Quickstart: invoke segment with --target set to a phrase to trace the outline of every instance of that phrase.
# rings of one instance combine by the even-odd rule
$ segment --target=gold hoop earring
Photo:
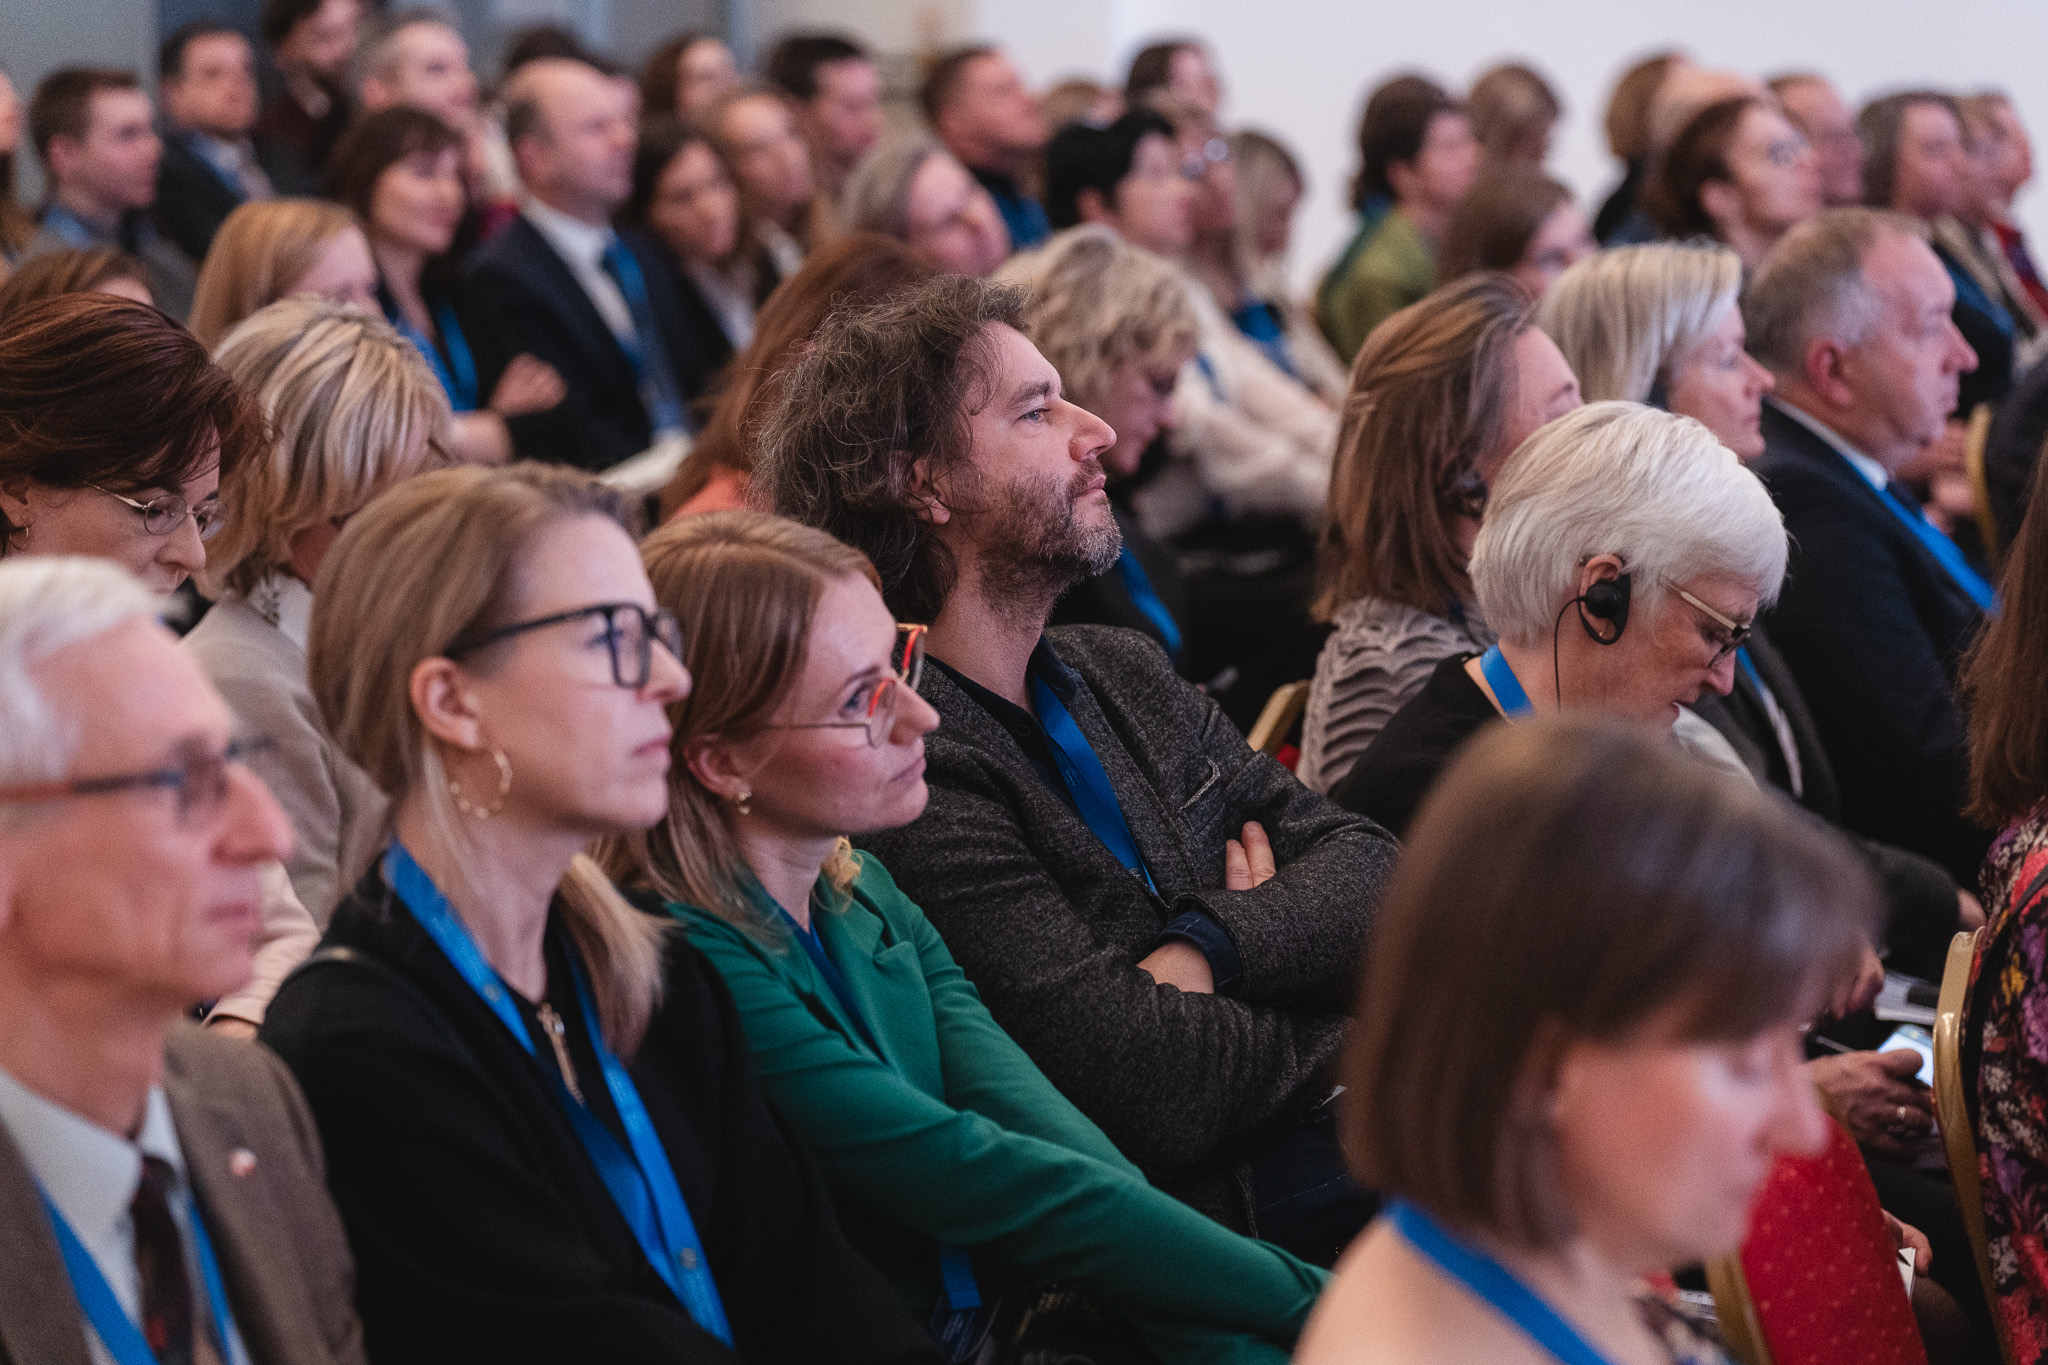
[[[743,789],[731,798],[738,813],[743,816],[750,815],[751,811],[750,803],[752,795],[750,790]]]
[[[493,747],[490,752],[497,766],[499,774],[498,789],[491,804],[486,807],[475,806],[466,798],[459,780],[448,778],[447,787],[459,813],[481,820],[492,818],[504,808],[512,783],[512,771],[509,759],[502,750]]]

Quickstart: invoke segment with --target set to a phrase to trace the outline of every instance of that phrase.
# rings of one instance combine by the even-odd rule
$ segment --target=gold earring
[[[742,789],[731,798],[738,813],[743,816],[751,814],[750,802],[752,794],[750,790]]]
[[[503,809],[511,787],[512,771],[509,760],[502,750],[494,747],[489,751],[499,770],[498,789],[492,802],[488,807],[473,806],[466,797],[459,782],[451,777],[446,784],[458,812],[482,820],[488,820]]]

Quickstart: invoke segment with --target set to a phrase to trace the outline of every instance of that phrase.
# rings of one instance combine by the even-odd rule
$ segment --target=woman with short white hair
[[[841,214],[847,231],[875,231],[903,242],[941,272],[983,277],[1001,265],[1011,250],[1007,229],[991,196],[945,146],[927,133],[893,134],[874,147],[853,171],[842,193]]]
[[[1738,300],[1743,281],[1742,261],[1732,250],[1717,245],[1661,243],[1620,248],[1591,256],[1568,269],[1541,299],[1537,323],[1554,340],[1579,377],[1585,399],[1646,402],[1698,420],[1742,460],[1762,454],[1761,401],[1774,385],[1771,373],[1746,353],[1744,323]]]
[[[444,390],[418,350],[381,317],[354,306],[298,296],[262,308],[231,331],[217,350],[216,361],[256,399],[271,433],[269,448],[229,472],[220,489],[226,524],[211,546],[202,586],[219,599],[186,641],[243,724],[275,741],[274,752],[258,760],[259,772],[291,817],[296,839],[287,869],[299,898],[320,923],[368,865],[381,838],[385,803],[367,776],[337,750],[317,722],[306,672],[305,645],[318,569],[346,520],[384,490],[440,460],[438,441],[447,435],[453,418]]]
[[[1636,404],[1610,401],[1588,405],[1543,427],[1518,450],[1495,483],[1471,558],[1470,574],[1481,611],[1500,639],[1486,654],[1454,654],[1395,717],[1332,794],[1335,800],[1400,834],[1452,752],[1470,734],[1497,719],[1567,710],[1591,710],[1669,726],[1702,692],[1728,693],[1739,648],[1759,611],[1775,599],[1785,570],[1787,543],[1780,515],[1760,481],[1699,422]]]

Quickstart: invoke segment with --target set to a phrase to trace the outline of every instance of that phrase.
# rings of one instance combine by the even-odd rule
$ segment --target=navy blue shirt
[[[1051,231],[1048,217],[1040,202],[1023,191],[1014,178],[1000,172],[974,168],[969,168],[977,181],[989,192],[1008,230],[1012,252],[1020,252],[1036,246],[1048,238]]]

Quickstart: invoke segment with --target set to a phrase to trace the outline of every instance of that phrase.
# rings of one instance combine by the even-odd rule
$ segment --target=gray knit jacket
[[[1045,638],[1085,684],[1068,708],[1104,767],[1159,894],[1126,869],[1034,767],[1015,737],[939,668],[926,669],[919,689],[943,719],[926,743],[930,804],[913,824],[862,838],[936,927],[998,1021],[1058,1087],[1160,1186],[1239,1230],[1251,1231],[1243,1159],[1326,1096],[1359,970],[1362,939],[1397,852],[1386,832],[1305,788],[1269,757],[1253,752],[1215,703],[1178,677],[1158,644],[1137,632],[1098,625],[1050,629]],[[1242,983],[1231,998],[1180,992],[1137,968],[1170,920],[1197,904],[1225,927],[1242,959]],[[1250,819],[1266,829],[1279,873],[1253,891],[1222,890],[1225,843]]]

